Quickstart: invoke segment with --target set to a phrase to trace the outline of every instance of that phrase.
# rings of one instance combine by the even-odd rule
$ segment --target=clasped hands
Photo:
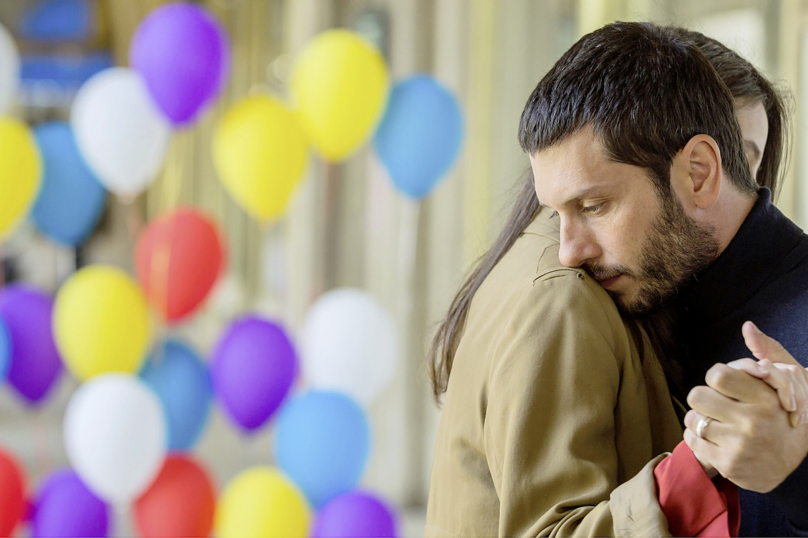
[[[741,488],[766,494],[784,481],[802,462],[808,454],[808,372],[775,340],[762,333],[752,322],[746,322],[741,329],[747,346],[758,361],[748,358],[713,366],[706,375],[707,386],[698,386],[690,391],[687,400],[692,410],[686,414],[684,439],[709,476],[721,475]]]

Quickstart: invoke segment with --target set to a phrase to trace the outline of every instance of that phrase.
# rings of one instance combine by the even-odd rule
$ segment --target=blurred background
[[[135,279],[138,275],[138,238],[157,217],[184,207],[195,207],[214,223],[226,257],[205,300],[180,321],[168,320],[139,275],[151,305],[147,351],[169,339],[184,341],[212,371],[214,400],[189,450],[207,472],[217,497],[244,469],[277,465],[295,479],[294,463],[278,462],[280,418],[273,413],[257,426],[242,425],[224,408],[212,364],[223,354],[222,343],[246,315],[270,321],[284,331],[302,364],[283,397],[329,388],[328,368],[311,359],[317,324],[312,308],[326,292],[350,287],[372,305],[357,315],[353,329],[337,308],[337,319],[348,323],[336,340],[353,330],[356,341],[372,341],[362,353],[383,353],[380,377],[364,380],[361,362],[343,391],[360,405],[369,433],[357,474],[360,488],[387,504],[400,536],[422,535],[434,440],[439,417],[423,362],[432,334],[472,263],[487,249],[500,229],[528,163],[515,138],[523,104],[539,79],[578,37],[613,20],[649,20],[697,29],[735,49],[794,94],[794,132],[791,162],[779,200],[781,209],[804,228],[808,223],[808,130],[808,31],[808,2],[801,0],[204,0],[195,3],[217,19],[230,42],[229,62],[221,60],[222,84],[191,123],[173,122],[158,165],[140,190],[114,192],[101,201],[88,235],[72,245],[53,240],[34,219],[24,220],[0,244],[3,283],[7,287],[24,283],[53,298],[79,270],[99,264],[113,265]],[[351,150],[328,158],[315,141],[287,202],[277,216],[258,218],[222,179],[227,166],[216,161],[212,146],[234,106],[253,96],[275,96],[279,101],[294,102],[293,78],[312,39],[332,28],[350,29],[383,58],[389,88],[422,73],[459,112],[455,147],[447,147],[433,185],[415,193],[391,180],[392,167],[381,134],[373,132],[385,109],[381,108]],[[76,127],[75,97],[87,80],[114,66],[131,66],[134,35],[146,17],[167,2],[156,0],[1,0],[0,22],[11,34],[19,52],[21,81],[7,114],[34,129],[57,121]],[[0,447],[15,457],[24,477],[25,497],[35,505],[43,483],[56,470],[76,464],[65,449],[65,412],[73,395],[89,377],[69,365],[34,399],[5,383],[0,390]],[[132,509],[122,500],[109,525],[109,535],[143,535]],[[70,310],[64,324],[80,324],[84,312]],[[22,536],[31,533],[31,523],[20,523],[14,532]],[[232,154],[234,165],[257,155]],[[251,145],[238,135],[230,142],[238,147]],[[317,505],[300,478],[297,485]],[[396,102],[393,93],[380,104]],[[346,353],[363,347],[353,342]]]

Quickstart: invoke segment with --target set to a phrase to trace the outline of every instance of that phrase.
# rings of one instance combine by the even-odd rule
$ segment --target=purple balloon
[[[75,472],[69,469],[63,469],[53,473],[44,483],[32,508],[31,517],[31,537],[106,537],[109,533],[109,507],[94,495],[82,482]]]
[[[273,415],[289,392],[298,372],[298,361],[293,345],[284,330],[278,325],[257,317],[247,317],[233,323],[218,342],[214,351],[210,368],[214,391],[229,416],[238,424],[248,431],[257,430]]]
[[[153,99],[158,107],[175,126],[182,126],[193,122],[205,106],[211,102],[225,85],[230,69],[230,46],[225,30],[215,17],[203,8],[188,2],[174,2],[153,10],[139,26],[133,38],[130,48],[130,65],[143,76]]]
[[[8,380],[18,393],[31,403],[37,403],[45,397],[58,378],[62,370],[62,362],[54,341],[51,322],[53,298],[35,289],[21,285],[11,285],[0,291],[0,314],[6,323],[12,344],[11,365],[8,375]]]
[[[396,537],[395,519],[392,510],[384,503],[372,495],[356,491],[343,494],[326,503],[316,516],[312,537]]]

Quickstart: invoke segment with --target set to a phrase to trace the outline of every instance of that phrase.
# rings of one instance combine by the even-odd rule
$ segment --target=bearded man
[[[808,237],[772,204],[770,191],[758,188],[751,177],[738,124],[731,110],[731,99],[702,71],[676,71],[684,63],[655,61],[687,52],[665,29],[642,23],[614,23],[568,51],[536,87],[523,112],[519,133],[520,143],[530,157],[539,203],[557,213],[560,231],[559,261],[566,267],[583,269],[606,289],[625,316],[671,315],[681,348],[678,359],[690,409],[685,418],[685,442],[710,474],[712,469],[741,487],[742,535],[761,536],[808,535],[808,430],[803,423],[790,424],[770,388],[741,370],[754,368],[752,362],[727,364],[750,354],[797,364],[780,343],[804,366],[808,364]]]

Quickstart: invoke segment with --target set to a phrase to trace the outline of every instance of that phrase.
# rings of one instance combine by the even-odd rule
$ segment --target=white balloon
[[[155,480],[164,462],[167,451],[167,425],[159,397],[135,376],[119,373],[98,375],[78,388],[68,404],[64,422],[64,442],[69,462],[88,487],[103,500],[120,506],[130,502],[144,492]]]
[[[0,23],[0,114],[3,114],[12,104],[16,96],[20,82],[21,70],[19,54],[13,38],[3,25]]]
[[[78,146],[85,160],[108,190],[121,195],[134,196],[146,189],[159,171],[163,163],[171,131],[169,125],[161,116],[148,93],[145,83],[134,70],[118,67],[103,70],[91,78],[78,90],[71,111],[71,124],[75,134]]]
[[[397,368],[399,357],[399,339],[394,321],[380,303],[366,292],[356,289],[344,288],[328,292],[318,299],[307,314],[302,331],[301,347],[304,376],[313,388],[341,391],[365,405],[372,403],[391,381]]]

